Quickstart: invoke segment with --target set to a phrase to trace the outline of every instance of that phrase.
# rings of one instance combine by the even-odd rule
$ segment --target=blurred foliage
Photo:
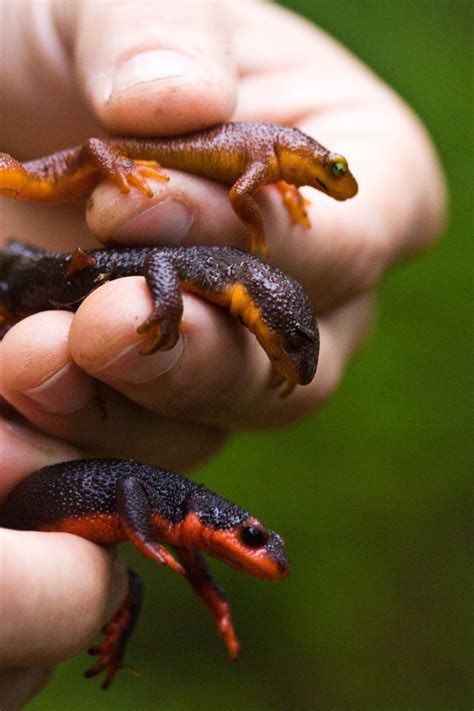
[[[472,409],[472,342],[469,338],[472,296],[469,268],[472,238],[472,39],[472,3],[453,0],[317,0],[295,0],[287,5],[311,18],[353,50],[407,99],[426,123],[441,153],[451,191],[451,218],[445,239],[431,253],[391,274],[380,290],[380,313],[376,329],[339,390],[323,411],[283,432],[239,435],[224,452],[194,476],[245,506],[285,535],[293,565],[292,575],[283,583],[260,583],[217,564],[213,566],[228,591],[244,650],[238,664],[230,664],[209,616],[180,579],[127,551],[127,557],[146,579],[146,608],[130,646],[128,659],[140,672],[140,679],[122,673],[111,690],[103,694],[95,681],[82,681],[81,673],[89,661],[84,655],[60,667],[46,691],[28,706],[33,711],[98,709],[104,711],[132,709],[178,711],[182,710],[321,711],[377,710],[390,711],[451,711],[468,707],[469,618],[468,483],[473,460],[468,425]]]

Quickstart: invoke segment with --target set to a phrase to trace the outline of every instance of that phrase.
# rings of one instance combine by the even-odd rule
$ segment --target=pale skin
[[[269,363],[251,336],[223,313],[190,295],[186,295],[182,338],[171,352],[142,357],[136,326],[147,317],[150,305],[142,277],[132,277],[106,284],[87,299],[75,315],[58,311],[34,315],[13,327],[0,346],[0,384],[4,399],[27,420],[23,427],[0,422],[0,496],[5,496],[20,478],[49,463],[87,454],[143,459],[176,470],[188,469],[213,454],[231,430],[282,425],[313,411],[332,393],[370,324],[373,311],[372,289],[391,265],[426,248],[441,231],[445,206],[444,184],[435,153],[421,124],[398,98],[347,51],[315,27],[277,7],[258,3],[150,3],[25,3],[5,2],[1,5],[7,61],[17,71],[1,73],[3,149],[21,159],[36,157],[109,131],[139,135],[165,135],[194,130],[225,120],[259,120],[296,125],[348,159],[361,188],[357,198],[340,204],[308,188],[310,230],[291,224],[277,191],[269,186],[258,194],[272,263],[303,282],[318,313],[321,333],[321,356],[316,380],[282,400],[268,387]],[[16,709],[45,682],[51,666],[86,646],[124,597],[125,579],[122,563],[89,542],[66,535],[3,532],[2,547],[4,578],[0,625],[0,664],[6,670],[0,678],[2,709]],[[226,188],[194,176],[167,170],[170,182],[151,181],[152,199],[134,191],[125,196],[107,181],[96,187],[86,212],[86,229],[83,203],[51,207],[1,201],[1,238],[11,235],[50,248],[68,251],[97,244],[91,232],[104,242],[131,244],[229,244],[246,249],[248,235],[229,205]],[[47,633],[52,610],[61,610],[61,621],[52,640]],[[81,577],[62,563],[72,555],[81,558]],[[104,420],[96,403],[98,394],[109,416]],[[30,599],[33,619],[21,613]]]

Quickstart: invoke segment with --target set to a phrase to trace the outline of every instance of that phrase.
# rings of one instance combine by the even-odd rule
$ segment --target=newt
[[[70,254],[52,253],[16,240],[10,240],[0,254],[0,337],[18,320],[33,313],[53,309],[75,311],[90,293],[106,281],[133,275],[144,275],[154,305],[150,315],[137,331],[150,339],[140,351],[145,354],[173,348],[178,338],[183,309],[182,290],[194,293],[210,302],[226,309],[253,333],[267,354],[273,366],[272,385],[278,386],[286,382],[286,394],[297,384],[310,384],[316,371],[319,348],[318,328],[310,301],[300,284],[276,268],[254,256],[235,248],[195,246],[183,247],[146,247],[85,250],[79,249]]]
[[[170,178],[159,171],[161,167],[181,170],[208,178],[230,187],[229,196],[231,205],[249,232],[252,253],[265,257],[269,254],[265,244],[263,218],[255,196],[261,186],[274,184],[280,192],[291,221],[309,228],[309,220],[305,210],[305,201],[297,189],[301,186],[309,185],[338,200],[345,200],[356,195],[358,187],[344,156],[330,151],[299,129],[269,123],[234,122],[179,136],[158,138],[91,138],[81,145],[59,151],[51,155],[22,163],[6,153],[0,153],[0,195],[13,199],[59,202],[87,194],[104,178],[111,179],[125,194],[133,187],[150,197],[154,194],[146,178],[165,180]]]
[[[171,471],[130,460],[98,459],[83,459],[51,465],[36,471],[21,482],[9,495],[0,510],[0,525],[12,529],[71,533],[105,546],[114,545],[129,540],[145,556],[162,565],[169,566],[185,577],[215,618],[219,634],[223,637],[231,658],[237,659],[240,646],[233,624],[229,605],[220,586],[212,576],[202,552],[224,562],[239,571],[266,580],[284,579],[290,570],[283,539],[242,508],[201,485]],[[104,640],[89,650],[90,654],[99,656],[97,663],[85,673],[86,678],[105,672],[102,689],[109,686],[118,670],[124,666],[123,660],[126,644],[136,622],[141,607],[142,587],[140,578],[129,570],[129,588],[124,602],[111,621],[103,627]],[[164,546],[170,546],[175,556]]]

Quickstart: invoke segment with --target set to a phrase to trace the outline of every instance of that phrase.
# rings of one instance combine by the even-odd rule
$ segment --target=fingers
[[[249,238],[245,228],[230,206],[227,187],[199,177],[167,169],[166,174],[170,176],[170,182],[151,180],[147,181],[154,192],[152,198],[146,197],[138,191],[132,191],[125,196],[107,181],[102,183],[94,190],[86,211],[87,226],[104,242],[116,242],[126,244],[203,244],[230,245],[249,250]]]
[[[194,466],[220,447],[225,435],[220,429],[190,423],[186,424],[170,419],[166,414],[152,413],[130,401],[111,389],[102,386],[73,361],[69,347],[69,329],[74,316],[70,313],[57,311],[40,313],[22,321],[9,332],[0,344],[0,390],[7,401],[44,432],[72,443],[100,456],[123,457],[152,462],[168,468],[181,470]],[[123,334],[116,331],[116,322],[110,321],[111,331],[101,331],[105,339],[99,343],[93,338],[99,349],[98,361],[108,352],[112,359],[131,356],[124,352],[139,338],[135,328],[140,322],[140,310],[133,314],[133,301],[129,312],[125,302],[120,299],[121,306],[125,308]],[[172,364],[169,354],[156,354],[164,357],[164,362],[153,364],[154,356],[146,357],[136,354],[137,368],[156,368],[158,373]],[[90,356],[87,348],[78,340],[76,349],[78,361],[87,361]],[[101,314],[102,328],[108,321],[107,315],[111,300],[106,298]],[[149,314],[147,296],[143,293],[143,313]],[[107,342],[110,337],[118,349],[112,354]],[[94,327],[86,326],[86,341],[91,337]],[[119,280],[116,284],[130,280]],[[87,313],[83,325],[88,319]]]
[[[279,392],[269,388],[271,370],[269,360],[252,335],[225,312],[191,295],[185,295],[181,338],[173,352],[144,356],[139,353],[143,343],[135,328],[150,314],[151,302],[142,278],[131,277],[106,284],[89,296],[75,315],[48,312],[23,320],[8,333],[2,344],[4,368],[4,396],[42,429],[73,442],[83,442],[103,453],[104,448],[133,449],[127,456],[143,457],[143,452],[161,465],[180,469],[176,464],[207,454],[221,442],[223,431],[230,428],[274,426],[287,423],[306,414],[327,397],[339,381],[343,368],[362,337],[371,318],[371,301],[367,298],[357,299],[320,321],[321,337],[320,363],[315,381],[309,386],[296,388],[288,398],[282,399]],[[63,339],[64,359],[57,363],[64,373],[65,363],[69,363],[68,378],[79,372],[76,383],[80,390],[83,377],[103,383],[102,398],[106,416],[102,419],[93,406],[59,416],[45,408],[56,408],[54,390],[50,402],[42,386],[30,387],[45,377],[52,342],[58,352],[57,330],[61,329],[63,316],[70,325],[69,340]],[[32,372],[21,367],[33,347],[40,355]],[[134,429],[141,432],[140,442],[134,443]],[[74,390],[66,383],[69,393]]]
[[[118,1],[111,3],[83,2],[68,8],[69,3],[56,3],[55,10],[66,41],[75,44],[76,69],[84,90],[101,122],[108,130],[116,133],[153,134],[181,133],[216,123],[229,117],[235,101],[235,74],[227,35],[226,6],[219,3],[191,3],[159,2],[134,3]]]

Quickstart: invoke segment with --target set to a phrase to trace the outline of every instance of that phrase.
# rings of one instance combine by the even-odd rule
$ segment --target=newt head
[[[216,293],[204,292],[208,300],[227,307],[232,315],[236,317],[254,334],[271,361],[274,369],[283,379],[294,385],[299,384],[304,385],[311,382],[316,371],[319,349],[319,336],[317,324],[311,304],[302,286],[281,271],[255,258],[243,257],[239,251],[235,249],[236,261],[244,260],[241,265],[244,275],[236,282]],[[188,289],[198,294],[203,293],[193,285],[186,283]]]
[[[262,579],[273,580],[283,579],[289,574],[290,566],[286,553],[284,540],[279,534],[266,528],[255,518],[239,507],[201,486],[188,501],[190,510],[181,524],[182,546],[198,549],[239,571]]]
[[[308,185],[340,201],[348,199],[356,195],[358,191],[358,185],[348,166],[346,158],[339,154],[328,152],[323,153],[317,148],[313,150],[296,151],[284,150],[280,151],[280,167],[283,180],[298,186]]]
[[[278,533],[267,529],[256,519],[249,518],[240,525],[234,529],[215,532],[211,540],[209,553],[214,557],[224,562],[241,572],[252,575],[261,579],[276,580],[286,578],[290,571],[290,565],[286,554],[284,540]]]
[[[298,322],[294,322],[289,330],[273,338],[272,361],[275,371],[291,384],[307,385],[311,382],[316,372],[319,350],[319,335],[316,326],[308,329]]]
[[[346,158],[340,154],[329,151],[315,140],[297,129],[286,129],[280,133],[276,148],[281,175],[281,179],[298,187],[308,185],[317,189],[338,200],[346,200],[356,195],[358,191],[358,185],[349,168]]]
[[[275,270],[272,276],[267,275],[268,290],[272,297],[271,308],[261,312],[261,318],[255,321],[252,329],[272,362],[274,371],[290,384],[307,385],[312,381],[316,371],[319,353],[319,331],[312,306],[302,286],[287,276]]]

